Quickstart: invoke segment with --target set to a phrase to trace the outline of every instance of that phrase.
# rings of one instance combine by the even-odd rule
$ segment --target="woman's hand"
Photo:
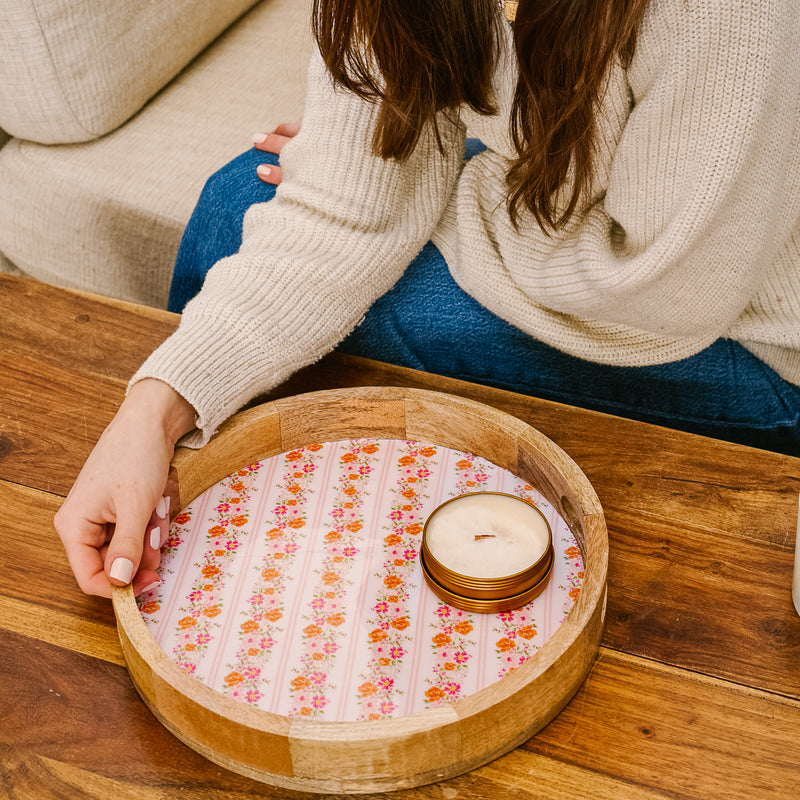
[[[157,568],[160,562],[160,548],[167,535],[169,503],[166,493],[168,472],[176,440],[194,427],[195,412],[191,405],[166,384],[158,380],[147,379],[135,384],[89,456],[67,498],[55,517],[54,524],[64,546],[71,567],[81,589],[88,594],[110,597],[110,586],[132,583],[136,595],[158,583]]]
[[[258,133],[253,136],[254,147],[262,151],[279,155],[284,145],[298,134],[302,124],[299,122],[281,124],[272,133]],[[279,166],[264,164],[257,167],[257,175],[262,181],[274,185],[280,184],[282,179],[282,171]]]

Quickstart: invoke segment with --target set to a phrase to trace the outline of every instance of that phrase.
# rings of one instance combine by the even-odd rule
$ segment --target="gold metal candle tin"
[[[420,560],[426,581],[434,593],[446,603],[466,611],[482,613],[497,613],[521,607],[537,597],[546,587],[552,571],[554,556],[551,527],[538,508],[516,496],[498,492],[476,492],[460,495],[450,499],[438,506],[430,515],[424,524]],[[546,527],[547,535],[547,544],[543,553],[533,564],[516,573],[495,577],[484,577],[462,574],[447,567],[434,556],[429,545],[429,525],[443,509],[466,498],[476,498],[491,495],[512,499],[538,514]]]

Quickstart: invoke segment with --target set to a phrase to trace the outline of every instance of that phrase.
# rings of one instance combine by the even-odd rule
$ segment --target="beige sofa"
[[[2,0],[0,12],[0,266],[47,282],[162,307],[166,304],[172,268],[182,232],[207,176],[250,146],[253,133],[302,116],[306,61],[311,45],[308,0]]]

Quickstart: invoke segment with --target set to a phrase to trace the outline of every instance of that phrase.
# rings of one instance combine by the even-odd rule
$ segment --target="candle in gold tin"
[[[491,612],[513,608],[528,602],[544,588],[551,570],[553,555],[550,526],[539,510],[517,497],[496,492],[478,492],[453,498],[437,508],[427,520],[424,531],[421,559],[426,580],[438,596],[453,605],[470,610]]]

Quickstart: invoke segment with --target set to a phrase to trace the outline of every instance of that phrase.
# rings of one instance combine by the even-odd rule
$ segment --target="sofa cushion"
[[[107,133],[129,118],[256,0],[82,0],[2,0],[0,18],[0,126],[15,136],[44,143],[83,142]]]
[[[176,252],[184,228],[206,179],[232,158],[252,146],[252,133],[301,117],[305,91],[305,73],[312,40],[309,25],[309,0],[267,0],[251,10],[125,125],[103,138],[83,144],[46,146],[13,138],[0,152],[0,251],[27,274],[45,282],[165,307]]]

